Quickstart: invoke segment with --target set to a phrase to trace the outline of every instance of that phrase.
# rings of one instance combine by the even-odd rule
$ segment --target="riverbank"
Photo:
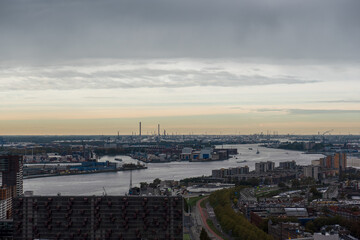
[[[54,162],[50,161],[48,162],[27,162],[23,164],[28,165],[47,165],[62,164],[80,164],[86,161],[67,162],[69,161]]]
[[[255,162],[268,161],[274,161],[277,165],[281,162],[295,160],[298,165],[310,165],[312,160],[317,160],[324,155],[303,154],[303,152],[266,148],[260,147],[256,144],[237,144],[235,145],[224,145],[224,148],[237,148],[239,154],[235,157],[224,161],[204,162],[181,162],[159,163],[148,163],[146,172],[140,171],[132,174],[132,182],[133,186],[137,186],[142,182],[151,182],[157,178],[164,180],[177,180],[199,176],[208,176],[212,174],[212,170],[224,168],[233,168],[247,165],[250,170],[255,170]],[[93,175],[86,174],[73,176],[48,178],[45,180],[40,178],[36,179],[28,179],[24,181],[24,190],[31,190],[38,194],[48,195],[60,193],[72,195],[102,194],[104,185],[108,194],[118,195],[128,193],[129,187],[130,171],[121,171],[116,174],[112,173],[105,173]],[[98,161],[103,162],[110,161],[116,163],[115,157],[122,159],[124,164],[137,164],[138,161],[126,155],[118,155],[114,156],[104,156]],[[256,148],[259,148],[260,154],[256,154]],[[248,162],[240,163],[236,162],[244,160]],[[247,149],[252,147],[255,151]]]
[[[63,173],[54,173],[46,174],[32,175],[24,176],[23,179],[31,179],[38,178],[51,177],[66,176],[75,175],[94,174],[100,173],[115,172],[124,171],[139,170],[143,170],[148,168],[145,166],[139,166],[135,168],[121,168],[105,170],[91,171],[81,172]]]

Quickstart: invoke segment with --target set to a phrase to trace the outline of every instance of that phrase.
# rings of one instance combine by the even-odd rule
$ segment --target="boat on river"
[[[237,161],[237,163],[243,163],[247,162],[247,160],[243,160],[241,161]]]

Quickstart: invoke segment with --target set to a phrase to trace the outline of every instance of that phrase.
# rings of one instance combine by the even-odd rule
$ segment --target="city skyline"
[[[315,2],[293,1],[227,1],[223,3],[215,1],[183,1],[177,4],[159,0],[134,2],[128,1],[79,1],[69,3],[35,1],[26,3],[19,1],[1,1],[0,6],[0,28],[4,36],[0,40],[0,135],[86,135],[129,134],[138,131],[138,121],[143,122],[143,133],[156,131],[158,122],[169,133],[190,134],[250,134],[270,131],[282,134],[315,134],[334,128],[333,134],[360,134],[360,58],[359,1],[319,1]]]

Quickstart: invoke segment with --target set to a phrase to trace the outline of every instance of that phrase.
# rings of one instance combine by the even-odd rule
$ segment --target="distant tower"
[[[139,136],[141,136],[141,122],[139,122]]]
[[[158,124],[158,136],[160,136],[160,124]]]

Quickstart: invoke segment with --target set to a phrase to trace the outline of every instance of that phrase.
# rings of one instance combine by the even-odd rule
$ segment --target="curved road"
[[[207,221],[207,213],[204,213],[204,211],[201,206],[200,203],[209,197],[204,197],[206,198],[203,198],[197,202],[197,207],[200,213],[203,224],[205,227],[208,233],[209,231],[214,237],[215,235],[215,238],[219,240],[223,240],[223,238],[216,234],[208,225],[206,219]]]

